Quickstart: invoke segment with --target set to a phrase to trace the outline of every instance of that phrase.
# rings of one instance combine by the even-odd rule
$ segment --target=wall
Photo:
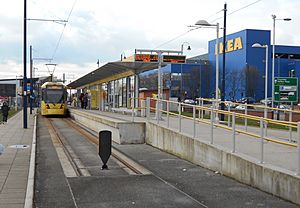
[[[115,119],[110,117],[102,116],[94,112],[93,115],[89,112],[82,111],[74,109],[69,109],[71,117],[76,121],[91,129],[96,132],[99,132],[103,130],[108,130],[112,132],[112,137],[113,141],[122,144],[139,144],[145,142],[145,123],[141,122],[134,122],[124,121],[120,119]]]
[[[170,130],[153,123],[147,122],[146,127],[146,143],[184,159],[206,168],[213,170],[246,184],[253,186],[267,192],[291,201],[300,205],[300,177],[291,172],[277,168],[271,165],[259,164],[251,158],[239,153],[239,155],[235,154],[223,149],[222,147],[199,141],[182,134]]]

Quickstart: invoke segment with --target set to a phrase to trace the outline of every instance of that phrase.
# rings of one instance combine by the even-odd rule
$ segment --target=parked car
[[[245,106],[241,105],[239,105],[235,107],[235,109],[240,110],[245,110]]]
[[[251,104],[255,103],[255,99],[252,97],[245,97],[241,99],[240,102],[240,103],[245,104],[245,103],[250,104]]]
[[[268,97],[266,101],[268,106],[269,105],[272,103],[272,98],[270,97],[269,99]],[[260,103],[265,104],[265,99],[261,99],[263,100],[260,100]]]
[[[196,103],[196,101],[192,99],[185,99],[183,102],[183,103],[188,104],[195,105]]]
[[[282,104],[278,104],[280,105],[276,106],[277,108],[282,109],[290,109],[290,106],[288,105]]]

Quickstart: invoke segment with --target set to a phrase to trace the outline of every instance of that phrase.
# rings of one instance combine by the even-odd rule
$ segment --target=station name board
[[[162,62],[169,63],[185,63],[186,57],[187,56],[179,55],[163,55],[162,58],[163,59]],[[150,54],[135,54],[135,61],[140,62],[158,62],[158,55]]]

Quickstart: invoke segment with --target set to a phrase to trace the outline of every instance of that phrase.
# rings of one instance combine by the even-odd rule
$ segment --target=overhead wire
[[[75,0],[73,3],[72,7],[69,13],[68,17],[66,21],[67,22],[63,24],[64,26],[61,34],[60,35],[59,39],[57,43],[52,56],[52,60],[53,60],[55,56],[57,51],[62,39],[66,26],[69,21],[69,20],[74,8],[77,1],[78,0]]]
[[[197,28],[193,28],[195,29],[190,29],[187,31],[167,41],[163,43],[156,47],[154,48],[158,48],[171,42],[179,38],[196,29],[199,29]],[[231,15],[246,8],[255,4],[261,1],[264,1],[262,0],[257,0],[245,6],[231,12],[227,14],[227,16]],[[219,11],[214,14],[209,16],[207,19],[209,19],[214,16],[218,14],[223,11],[223,9]],[[215,22],[215,21],[220,19],[224,17],[219,17],[215,19],[210,22]]]

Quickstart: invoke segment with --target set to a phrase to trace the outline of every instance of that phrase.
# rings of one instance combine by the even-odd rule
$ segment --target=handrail
[[[258,108],[272,110],[288,112],[291,112],[300,114],[300,111],[299,111],[288,109],[273,108],[268,106],[267,107],[263,105],[254,105],[250,104],[240,103],[229,101],[223,101],[214,99],[204,98],[196,98],[196,100],[201,100],[211,102],[225,103],[243,106]]]
[[[193,105],[184,103],[180,103],[182,107],[186,106],[195,108],[197,110],[205,110],[216,113],[224,114],[232,116],[234,112],[222,110],[205,107],[197,105]],[[297,128],[297,123],[295,122],[280,121],[267,118],[263,118],[263,122],[271,123],[279,125],[286,127]],[[279,144],[286,145],[292,147],[297,147],[297,144],[295,144],[278,140],[265,137],[264,138],[265,140],[271,142]],[[237,117],[259,121],[260,117],[250,115],[246,115],[242,113],[235,113],[236,118]],[[261,136],[256,134],[236,129],[236,132],[256,138],[261,138]],[[226,126],[221,124],[213,124],[214,126],[227,130],[232,130],[232,128]],[[179,105],[179,102],[160,99],[159,102],[167,102]],[[169,113],[169,115],[173,115],[178,116],[179,114],[172,112],[168,112],[164,110],[159,110],[164,113]],[[195,120],[202,123],[209,124],[211,123],[197,118]],[[194,120],[194,118],[188,116],[180,115],[183,119],[184,118],[191,120]],[[158,99],[156,98],[149,98],[155,101],[158,101]],[[150,109],[156,110],[156,108],[154,108],[150,107]]]

